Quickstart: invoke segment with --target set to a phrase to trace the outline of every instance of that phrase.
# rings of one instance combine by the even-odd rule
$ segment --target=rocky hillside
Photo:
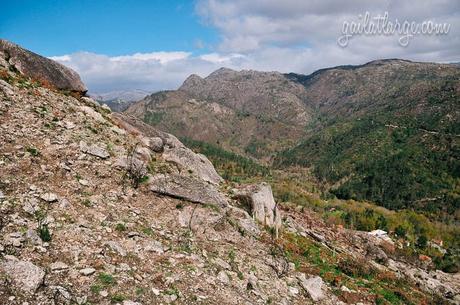
[[[244,155],[267,161],[279,169],[301,166],[312,169],[321,187],[344,199],[369,200],[392,209],[411,208],[429,212],[439,218],[449,215],[458,215],[458,200],[460,115],[459,110],[460,70],[456,66],[447,64],[421,63],[392,59],[375,61],[359,66],[344,66],[321,70],[309,75],[287,74],[221,69],[203,79],[194,75],[190,76],[178,90],[157,93],[131,106],[127,111],[148,123],[174,133],[180,137],[201,141]]]
[[[173,136],[158,130],[132,117],[113,113],[90,98],[70,95],[53,84],[45,87],[29,76],[19,73],[2,53],[0,64],[0,304],[13,304],[277,304],[454,304],[460,301],[460,280],[458,276],[431,270],[429,261],[424,265],[411,265],[396,254],[399,243],[380,232],[370,234],[327,225],[312,212],[287,205],[282,208],[274,201],[270,186],[265,183],[247,185],[231,184],[221,178],[205,156],[194,153]]]
[[[129,107],[126,113],[134,115],[147,123],[175,134],[181,137],[185,137],[220,145],[231,150],[261,158],[268,157],[273,152],[290,145],[304,134],[305,127],[311,120],[312,112],[304,103],[306,92],[302,85],[288,79],[280,73],[275,72],[237,71],[223,68],[214,72],[205,78],[194,75],[190,76],[177,91],[165,91],[152,94],[141,101]]]

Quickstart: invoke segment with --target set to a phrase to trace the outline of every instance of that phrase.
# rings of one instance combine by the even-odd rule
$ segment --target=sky
[[[320,68],[351,64],[362,64],[372,60],[387,58],[400,58],[418,61],[451,62],[460,62],[460,2],[456,0],[398,0],[355,0],[351,1],[335,0],[195,0],[143,1],[101,0],[95,1],[37,0],[1,0],[0,21],[0,37],[16,43],[34,52],[51,58],[76,70],[93,93],[138,89],[153,91],[176,88],[191,74],[197,74],[203,77],[223,66],[237,70],[248,69],[309,74]],[[405,21],[415,29],[408,34],[402,30],[393,32],[387,23],[404,25]],[[444,26],[445,34],[428,33],[438,25]],[[358,25],[365,26],[366,14],[369,18],[367,33],[360,32]],[[382,26],[387,11],[386,26]],[[373,23],[374,28],[370,31],[369,23]],[[378,21],[381,27],[376,31]]]

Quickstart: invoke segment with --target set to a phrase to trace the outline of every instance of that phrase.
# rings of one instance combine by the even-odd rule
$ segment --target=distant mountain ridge
[[[138,101],[142,99],[148,95],[152,93],[146,90],[138,89],[133,90],[122,90],[100,93],[89,93],[90,96],[97,101],[107,105],[111,108],[112,111],[121,112],[127,109],[132,102]]]
[[[299,166],[312,168],[320,180],[339,197],[374,201],[387,207],[400,208],[409,206],[451,213],[458,204],[456,182],[460,175],[459,154],[460,115],[459,111],[460,69],[453,64],[422,63],[398,59],[386,59],[355,66],[342,66],[319,70],[309,75],[283,74],[276,72],[238,71],[222,68],[203,78],[192,74],[178,90],[158,92],[129,107],[127,111],[148,123],[183,137],[218,145],[225,149],[253,157],[278,167]]]
[[[218,143],[224,147],[262,158],[266,158],[279,149],[294,144],[296,140],[304,134],[306,124],[311,120],[312,111],[304,102],[306,92],[303,85],[289,80],[283,74],[276,72],[243,71],[239,72],[224,68],[216,71],[204,78],[192,74],[177,91],[164,91],[152,94],[141,101],[130,106],[125,112],[138,116],[148,123],[173,131],[182,136],[213,143]]]

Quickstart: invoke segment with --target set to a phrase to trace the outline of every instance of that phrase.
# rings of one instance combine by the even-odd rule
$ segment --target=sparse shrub
[[[347,258],[345,259],[340,261],[338,264],[339,269],[344,273],[349,276],[356,277],[364,277],[364,278],[373,276],[376,272],[376,270],[369,265],[365,260],[357,259]]]
[[[115,230],[119,231],[120,232],[126,231],[127,230],[126,226],[122,223],[117,223],[117,226],[116,224]]]
[[[35,214],[38,223],[37,228],[37,233],[43,242],[50,242],[52,238],[48,226],[45,222],[46,216],[46,212],[45,212],[41,210]]]
[[[31,156],[36,157],[40,155],[40,153],[38,149],[33,147],[27,147],[26,150]]]
[[[95,293],[93,294],[98,294],[102,289],[103,288],[99,285],[92,285],[90,288],[91,292]]]
[[[115,284],[116,282],[116,281],[113,276],[107,273],[101,273],[98,275],[98,279],[100,283],[106,286]]]
[[[38,231],[38,233],[40,237],[43,242],[50,242],[51,240],[51,234],[50,232],[47,224],[39,224]]]
[[[426,236],[424,235],[420,235],[417,240],[416,243],[416,247],[420,248],[421,249],[425,249],[427,246],[428,240]]]
[[[122,294],[117,294],[119,293],[112,295],[111,298],[111,302],[115,303],[122,302],[127,298]]]

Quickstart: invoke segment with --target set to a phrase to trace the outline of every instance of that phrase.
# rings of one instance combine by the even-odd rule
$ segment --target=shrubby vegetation
[[[272,181],[274,194],[277,201],[282,202],[289,202],[295,205],[311,209],[321,214],[326,223],[333,225],[341,225],[347,228],[365,231],[371,231],[377,229],[381,229],[390,233],[395,239],[400,240],[404,247],[399,253],[409,258],[418,259],[418,255],[423,254],[432,257],[436,268],[449,272],[456,272],[460,270],[460,228],[457,226],[431,220],[421,213],[411,210],[392,211],[369,203],[352,200],[344,200],[333,198],[327,193],[321,193],[315,186],[300,177],[286,176],[275,172],[273,176],[278,178]],[[433,240],[442,240],[448,253],[444,254],[431,245]]]
[[[401,239],[406,246],[400,251],[401,255],[418,259],[418,254],[426,254],[433,258],[436,267],[448,272],[454,272],[460,270],[460,228],[454,224],[434,221],[419,211],[404,209],[393,211],[362,201],[351,199],[339,199],[318,181],[315,181],[315,174],[303,169],[296,169],[296,171],[276,170],[263,166],[252,160],[206,143],[182,138],[183,143],[198,152],[205,154],[212,162],[218,171],[226,180],[234,182],[249,181],[267,181],[271,184],[276,201],[282,203],[290,203],[317,211],[329,225],[341,225],[347,228],[366,231],[381,229],[387,231],[397,239]],[[432,240],[442,240],[447,251],[444,255],[439,251],[429,245]]]
[[[377,270],[366,261],[360,260],[340,253],[336,253],[309,239],[290,233],[285,233],[282,238],[277,241],[279,250],[273,251],[272,255],[277,256],[283,255],[288,261],[292,262],[299,271],[319,275],[332,287],[337,296],[341,297],[345,293],[339,288],[344,286],[357,292],[369,292],[376,295],[375,304],[434,304],[438,300],[433,300],[412,283],[401,278],[399,279],[392,273]],[[354,297],[359,298],[359,293],[355,293]]]
[[[225,150],[217,146],[203,142],[193,140],[186,138],[180,140],[187,146],[199,153],[206,155],[212,162],[221,176],[227,180],[236,182],[256,177],[269,176],[270,172],[269,168],[261,165],[251,159],[242,156]]]
[[[435,113],[430,117],[391,117],[383,114],[334,124],[315,134],[294,148],[283,152],[276,158],[275,165],[279,168],[290,166],[299,166],[312,168],[314,175],[325,185],[334,185],[329,190],[340,199],[368,200],[391,209],[414,208],[438,219],[449,217],[459,221],[460,195],[460,140],[457,134],[458,124],[454,121],[448,124],[442,119],[446,116]]]

